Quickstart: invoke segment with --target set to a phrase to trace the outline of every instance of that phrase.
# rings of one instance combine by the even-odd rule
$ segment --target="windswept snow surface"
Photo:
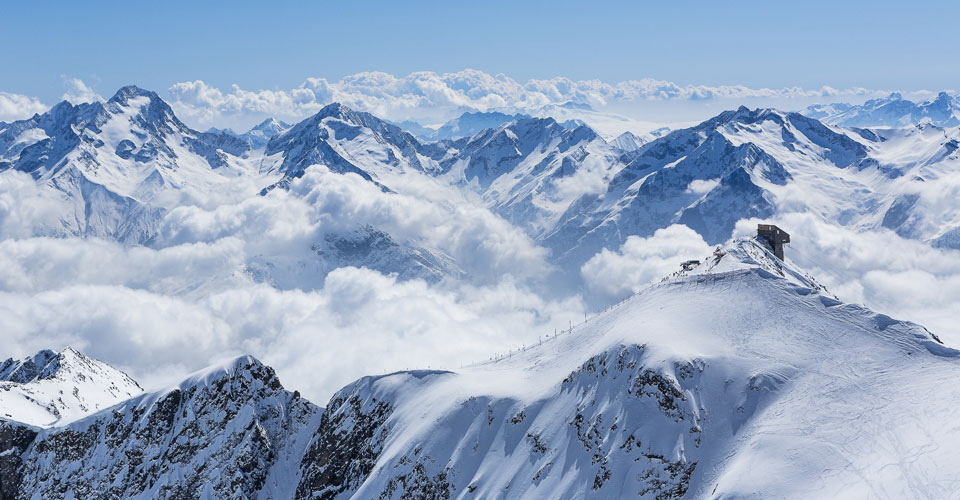
[[[960,352],[944,347],[924,328],[836,300],[801,271],[780,262],[754,240],[741,240],[709,257],[690,273],[678,273],[562,334],[509,357],[452,372],[406,372],[362,379],[339,392],[327,407],[331,417],[356,411],[345,402],[358,397],[371,416],[388,408],[381,433],[371,433],[379,453],[371,472],[334,498],[407,498],[415,492],[453,498],[956,498],[960,477],[954,452],[960,444],[960,426],[953,417],[960,390],[954,382],[960,373]]]
[[[48,350],[42,351],[31,357],[20,360],[9,359],[0,364],[0,419],[8,419],[36,426],[58,425],[108,407],[142,392],[140,386],[126,374],[105,363],[88,357],[71,348],[58,353]]]

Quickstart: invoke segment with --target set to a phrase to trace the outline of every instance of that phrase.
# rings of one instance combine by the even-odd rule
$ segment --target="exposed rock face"
[[[342,493],[355,490],[365,481],[379,459],[387,431],[385,424],[391,412],[390,404],[378,400],[363,389],[366,384],[360,382],[339,392],[331,400],[321,422],[301,462],[302,478],[296,492],[296,498],[301,499],[317,498],[326,500],[335,498]]]
[[[295,395],[284,390],[272,369],[246,356],[226,365],[195,376],[169,391],[144,395],[64,427],[42,430],[23,454],[20,485],[16,498],[75,498],[79,499],[140,498],[184,499],[233,496],[247,498],[282,496],[294,486],[282,471],[273,471],[274,466],[286,469],[291,456],[302,456],[300,432],[315,425],[320,409]]]
[[[21,476],[22,455],[35,438],[37,434],[37,430],[28,426],[15,422],[0,420],[0,500],[14,500],[23,488]]]

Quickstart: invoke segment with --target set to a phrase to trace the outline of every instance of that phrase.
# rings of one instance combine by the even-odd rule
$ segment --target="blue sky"
[[[63,76],[79,78],[106,95],[127,82],[162,91],[175,82],[200,79],[222,89],[234,84],[253,89],[288,88],[317,75],[331,80],[362,71],[378,70],[398,75],[421,70],[443,72],[474,68],[491,74],[504,73],[519,81],[558,76],[611,82],[650,77],[686,84],[743,84],[754,87],[819,86],[912,89],[955,88],[960,80],[960,66],[954,63],[960,40],[955,33],[960,3],[950,2],[908,5],[895,2],[643,2],[458,2],[91,2],[7,2],[0,16],[0,40],[5,48],[0,90],[34,96],[51,103],[63,93]]]

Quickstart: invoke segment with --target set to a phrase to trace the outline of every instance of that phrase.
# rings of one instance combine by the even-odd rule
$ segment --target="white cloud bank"
[[[239,279],[229,286],[196,296],[159,294],[146,286],[152,279],[189,281],[191,269],[208,275],[209,247],[182,248],[174,258],[159,251],[121,248],[111,243],[70,241],[71,251],[63,254],[44,249],[51,241],[33,239],[0,243],[0,251],[7,253],[14,246],[24,256],[69,276],[62,285],[44,281],[24,282],[24,276],[10,276],[13,265],[0,267],[0,281],[17,283],[18,291],[0,291],[0,327],[4,332],[5,355],[23,355],[43,348],[72,346],[123,368],[150,387],[172,383],[190,371],[225,357],[250,353],[275,367],[288,389],[298,389],[321,405],[333,391],[361,376],[408,368],[457,368],[460,364],[483,360],[494,352],[515,348],[582,316],[580,301],[546,301],[509,280],[488,287],[432,286],[418,280],[402,282],[371,270],[348,267],[332,271],[321,288],[313,291],[281,290]],[[146,264],[141,270],[125,265],[93,280],[96,284],[70,284],[105,269],[106,264],[86,267],[100,257],[106,245],[109,257]],[[175,260],[187,264],[178,277],[168,268]],[[19,260],[17,268],[38,265]]]
[[[158,247],[126,247],[109,241],[30,237],[33,218],[56,217],[59,200],[36,186],[28,176],[14,172],[0,173],[0,329],[4,334],[4,356],[14,356],[71,345],[125,369],[151,387],[175,381],[188,372],[227,356],[250,353],[276,367],[284,383],[322,404],[334,390],[362,375],[415,367],[453,368],[529,342],[581,318],[586,307],[578,297],[548,299],[529,285],[546,271],[543,251],[513,227],[483,209],[384,192],[352,175],[333,174],[323,168],[312,168],[287,191],[206,207],[180,207],[167,215]],[[960,335],[955,316],[960,307],[960,252],[934,249],[888,232],[858,233],[822,222],[812,215],[787,215],[775,221],[794,236],[786,256],[813,274],[846,302],[862,302],[878,311],[924,324],[951,345],[960,345]],[[397,237],[449,254],[473,273],[489,272],[478,284],[449,279],[432,285],[420,280],[405,281],[367,269],[343,266],[321,277],[306,271],[316,257],[310,245],[325,235],[357,224],[372,224]],[[620,249],[601,251],[580,270],[592,293],[612,300],[639,289],[678,269],[680,261],[706,256],[712,248],[687,226],[671,225],[648,238],[630,237]],[[288,267],[285,281],[274,286],[258,282],[249,271],[252,261]],[[740,222],[738,232],[752,234],[756,220]]]
[[[48,110],[49,106],[42,103],[39,99],[19,94],[4,92],[0,91],[0,122],[9,122],[29,118],[38,113],[42,113]]]
[[[589,260],[583,265],[580,272],[585,282],[591,290],[611,299],[621,298],[625,295],[638,291],[679,269],[680,262],[691,259],[698,259],[708,254],[711,248],[698,233],[684,225],[677,224],[655,231],[653,236],[646,238],[635,236],[629,236],[619,250],[604,249]]]
[[[322,404],[333,391],[363,375],[407,368],[436,367],[454,368],[533,341],[558,327],[583,318],[584,304],[577,298],[545,299],[527,285],[546,272],[545,253],[518,229],[482,208],[386,192],[354,175],[335,174],[322,167],[312,167],[289,188],[238,201],[223,200],[213,207],[182,206],[171,211],[161,223],[162,234],[156,247],[128,247],[106,240],[32,237],[31,228],[39,221],[49,224],[64,212],[55,191],[37,186],[28,175],[17,172],[0,172],[0,329],[4,334],[3,356],[24,356],[40,349],[72,346],[122,368],[151,387],[169,383],[222,357],[250,353],[275,367],[285,384]],[[312,245],[327,235],[365,223],[386,231],[399,241],[408,241],[454,256],[468,272],[482,276],[474,282],[447,280],[432,285],[420,280],[405,281],[364,268],[343,267],[326,274]],[[273,286],[259,282],[249,270],[254,263],[274,274]]]
[[[264,117],[275,117],[290,121],[296,121],[316,112],[323,106],[334,101],[393,120],[415,119],[429,123],[439,123],[467,110],[512,109],[534,109],[549,105],[569,102],[584,103],[598,109],[614,112],[631,109],[643,115],[643,103],[694,103],[717,102],[723,107],[735,107],[739,102],[760,103],[793,103],[793,108],[811,103],[845,99],[857,102],[889,92],[862,88],[835,89],[827,86],[817,89],[790,87],[777,89],[748,87],[743,85],[685,85],[649,78],[612,83],[595,80],[575,80],[559,77],[522,83],[502,74],[493,75],[480,71],[468,69],[454,73],[417,72],[398,77],[384,72],[368,72],[347,76],[335,82],[322,78],[308,78],[297,88],[274,90],[248,90],[235,85],[226,90],[213,87],[201,80],[175,83],[168,89],[175,109],[190,122],[205,126],[224,126],[241,121],[248,125]],[[671,116],[668,121],[689,121],[693,116]],[[634,116],[638,119],[650,120],[649,116]],[[652,121],[665,121],[662,116]],[[928,92],[913,93],[926,96]]]
[[[246,89],[236,85],[223,89],[212,86],[201,80],[178,82],[168,87],[166,96],[178,115],[194,128],[205,129],[212,126],[244,130],[268,117],[297,122],[315,113],[325,105],[336,102],[395,121],[414,120],[426,124],[438,124],[469,110],[497,110],[534,112],[563,119],[583,119],[605,134],[616,135],[626,130],[642,134],[665,124],[679,126],[694,123],[741,104],[753,107],[773,107],[790,110],[802,108],[810,104],[842,101],[858,103],[870,98],[888,95],[891,91],[858,87],[839,89],[827,86],[811,89],[798,87],[756,88],[743,85],[683,85],[664,80],[645,78],[611,83],[598,80],[575,80],[559,77],[521,82],[502,74],[492,75],[479,70],[466,69],[458,72],[442,73],[423,71],[397,76],[382,72],[365,72],[347,76],[335,81],[320,77],[308,77],[297,87],[285,89]],[[0,121],[25,118],[49,108],[36,98],[0,92]],[[102,96],[80,79],[63,76],[66,91],[61,98],[74,103],[104,100]],[[936,94],[931,90],[901,91],[906,98],[926,99]],[[596,112],[559,108],[555,105],[569,102],[589,104]]]
[[[64,84],[66,91],[61,97],[61,99],[76,104],[88,102],[103,102],[104,98],[101,96],[79,78],[68,78],[64,77]]]

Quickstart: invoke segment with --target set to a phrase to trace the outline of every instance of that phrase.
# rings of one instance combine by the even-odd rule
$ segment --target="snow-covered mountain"
[[[953,463],[960,432],[952,417],[960,391],[953,382],[960,373],[960,352],[945,347],[925,328],[839,301],[801,270],[779,260],[755,240],[743,238],[717,250],[696,267],[670,275],[660,283],[535,346],[456,371],[416,370],[363,378],[335,393],[324,411],[282,388],[272,369],[247,356],[207,369],[168,389],[135,397],[72,423],[44,429],[0,421],[0,466],[6,467],[0,486],[5,498],[322,498],[326,499],[487,498],[950,498],[960,475]]]
[[[900,93],[893,93],[886,97],[868,100],[863,105],[854,105],[842,103],[812,105],[804,110],[804,114],[828,124],[849,127],[876,127],[901,128],[921,124],[930,124],[942,127],[954,127],[960,125],[960,98],[941,91],[935,99],[918,103],[903,98]]]
[[[249,143],[252,149],[259,149],[264,148],[269,141],[277,135],[290,128],[290,124],[271,118],[269,118],[237,137]]]
[[[953,447],[960,437],[949,415],[960,391],[950,382],[959,371],[958,352],[944,347],[923,328],[835,300],[802,272],[778,261],[755,241],[745,240],[719,251],[690,273],[678,275],[539,345],[505,358],[457,371],[419,371],[364,378],[340,391],[329,403],[325,420],[336,425],[311,446],[307,456],[326,456],[350,442],[364,453],[307,463],[301,484],[340,494],[329,498],[678,498],[949,497],[960,474],[951,464]],[[923,379],[923,390],[910,389]]]
[[[626,131],[610,141],[610,144],[619,149],[625,152],[631,152],[635,151],[645,144],[647,140],[632,133],[633,132]]]
[[[139,394],[142,390],[136,382],[124,373],[100,361],[88,357],[71,348],[58,352],[45,350],[25,359],[8,359],[0,364],[0,419],[9,419],[35,426],[58,425],[97,411]]]
[[[436,169],[436,165],[425,158],[436,154],[433,150],[422,144],[412,135],[393,125],[368,113],[354,111],[338,103],[333,103],[325,107],[319,112],[271,139],[266,147],[264,160],[261,165],[261,173],[279,173],[283,178],[270,188],[287,186],[291,180],[302,176],[306,168],[315,164],[323,164],[336,173],[354,173],[375,183],[386,173],[408,170],[427,172]]]
[[[21,463],[15,473],[16,493],[8,498],[127,498],[160,499],[241,498],[290,498],[297,485],[297,470],[311,431],[319,425],[320,409],[293,392],[284,390],[272,369],[247,356],[198,372],[176,386],[160,391],[141,395],[68,425],[40,430],[26,447],[18,446]]]
[[[608,141],[611,145],[627,153],[632,153],[636,151],[646,144],[667,134],[671,130],[666,127],[662,127],[641,135],[637,135],[629,131],[624,132]]]
[[[801,114],[742,108],[724,113],[691,128],[638,134],[626,133],[607,141],[587,125],[506,113],[468,113],[447,125],[454,136],[492,123],[497,125],[458,139],[427,142],[371,114],[332,104],[292,127],[271,119],[240,136],[223,131],[197,132],[184,125],[155,93],[127,86],[105,103],[59,104],[48,113],[0,127],[0,168],[30,173],[45,192],[57,216],[33,228],[33,234],[103,236],[129,243],[156,244],[157,228],[166,213],[179,206],[211,207],[225,199],[236,202],[288,186],[314,164],[323,164],[334,173],[354,173],[385,190],[421,197],[427,192],[446,203],[489,209],[550,250],[552,262],[564,269],[576,269],[602,249],[616,249],[631,235],[647,236],[674,223],[687,224],[712,244],[727,240],[737,220],[803,210],[855,230],[885,229],[941,247],[960,248],[960,211],[952,201],[956,194],[960,129],[923,124],[897,129],[850,129],[833,126]],[[321,262],[278,263],[265,254],[247,266],[260,280],[279,283],[280,267],[315,269],[318,275],[341,265],[362,265],[408,277],[460,276],[465,266],[413,237],[400,238],[364,220],[354,226],[328,231],[311,243]],[[573,104],[552,111],[590,112]],[[946,100],[942,95],[923,112],[934,117],[934,104]]]
[[[226,135],[234,137],[246,143],[248,149],[262,149],[273,137],[290,128],[290,125],[282,121],[273,118],[269,118],[256,125],[246,132],[242,133],[238,133],[229,128],[222,129],[214,128],[210,128],[206,133],[214,135]]]
[[[672,132],[639,148],[632,161],[616,173],[603,192],[584,196],[575,201],[542,240],[565,263],[577,265],[604,248],[618,248],[629,235],[650,236],[655,230],[680,222],[699,232],[708,243],[720,243],[729,237],[737,220],[750,217],[763,218],[790,211],[807,211],[835,223],[862,229],[889,228],[906,237],[950,245],[960,225],[960,213],[955,205],[944,202],[955,182],[960,160],[956,145],[960,130],[923,125],[907,129],[854,131],[832,127],[803,115],[767,109],[750,110],[744,107],[721,114],[697,126]]]
[[[523,227],[535,237],[555,224],[555,217],[566,209],[573,200],[585,193],[591,193],[607,182],[615,171],[622,166],[620,159],[621,152],[608,144],[587,126],[567,127],[550,118],[522,118],[448,144],[450,152],[439,158],[443,178],[453,184],[480,195],[485,205],[517,226]]]
[[[157,94],[132,86],[121,88],[109,101],[74,105],[64,101],[42,115],[4,125],[0,131],[0,171],[12,169],[28,173],[40,184],[54,189],[61,211],[60,218],[35,229],[37,234],[99,236],[135,243],[148,242],[156,233],[156,225],[164,210],[181,203],[198,203],[225,185],[229,179],[244,174],[247,165],[233,157],[249,148],[245,143],[230,135],[200,133],[184,125]]]

